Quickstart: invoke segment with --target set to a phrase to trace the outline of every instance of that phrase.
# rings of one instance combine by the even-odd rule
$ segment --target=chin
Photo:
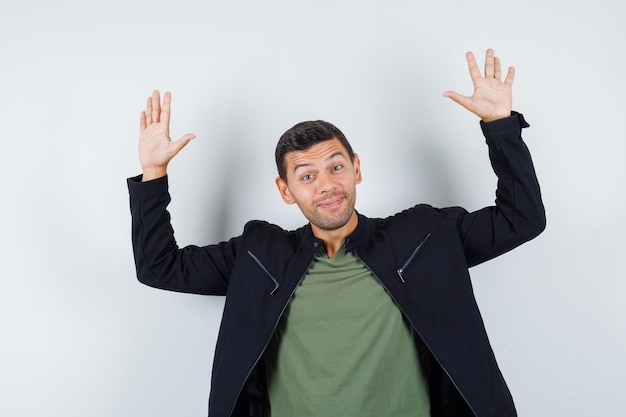
[[[326,217],[326,218],[309,219],[312,224],[323,230],[331,231],[339,229],[345,226],[349,222],[352,216],[353,212],[352,210],[350,213],[345,213],[342,215],[337,217],[331,218]]]

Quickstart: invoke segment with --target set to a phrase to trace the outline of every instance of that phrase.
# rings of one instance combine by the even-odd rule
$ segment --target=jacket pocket
[[[273,287],[269,294],[274,295],[280,286],[278,282],[274,277],[268,270],[254,254],[250,251],[247,251],[248,254],[263,271],[264,272],[266,277],[269,278],[270,282]]]
[[[404,277],[404,273],[414,260],[421,251],[424,245],[429,238],[431,234],[429,232],[425,237],[416,247],[400,268],[397,269],[397,273],[402,283],[406,283]]]

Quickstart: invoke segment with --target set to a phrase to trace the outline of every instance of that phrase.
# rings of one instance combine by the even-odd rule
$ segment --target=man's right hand
[[[159,91],[155,90],[152,95],[147,101],[146,110],[141,112],[140,123],[139,152],[139,157],[143,173],[142,181],[147,181],[165,176],[167,173],[167,165],[174,156],[196,136],[193,134],[186,134],[176,141],[172,141],[169,136],[169,129],[171,98],[171,92],[166,92],[163,97],[163,102],[161,107],[161,100]]]

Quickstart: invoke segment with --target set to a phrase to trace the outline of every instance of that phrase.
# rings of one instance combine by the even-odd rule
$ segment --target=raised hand
[[[512,108],[512,86],[515,74],[515,67],[509,67],[505,80],[501,82],[501,66],[499,58],[494,56],[494,50],[489,48],[486,52],[484,74],[484,78],[481,74],[472,52],[467,52],[466,57],[470,74],[474,88],[473,96],[464,96],[452,91],[447,91],[443,93],[444,96],[450,98],[481,118],[483,122],[487,122],[510,116]]]
[[[186,134],[176,141],[172,141],[169,136],[169,127],[171,107],[171,92],[166,92],[163,97],[163,102],[161,107],[161,100],[159,91],[155,90],[152,95],[147,101],[146,110],[141,112],[140,121],[139,157],[143,172],[142,182],[165,176],[167,172],[167,165],[175,155],[196,136],[192,134]]]

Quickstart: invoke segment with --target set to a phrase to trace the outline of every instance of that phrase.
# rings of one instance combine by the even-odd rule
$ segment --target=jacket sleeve
[[[142,183],[141,176],[127,179],[130,196],[130,204],[132,219],[132,241],[137,277],[141,283],[157,288],[181,292],[211,295],[224,295],[235,258],[239,238],[234,238],[229,241],[203,247],[193,246],[179,248],[174,237],[174,232],[170,222],[170,215],[166,209],[171,199],[168,190],[168,182],[166,177]]]
[[[498,179],[495,205],[471,213],[463,212],[457,218],[457,230],[463,246],[468,266],[473,266],[502,254],[537,236],[545,229],[546,222],[539,184],[535,172],[531,156],[521,136],[521,128],[529,126],[521,114],[514,112],[511,117],[480,124],[487,143],[492,167]]]

